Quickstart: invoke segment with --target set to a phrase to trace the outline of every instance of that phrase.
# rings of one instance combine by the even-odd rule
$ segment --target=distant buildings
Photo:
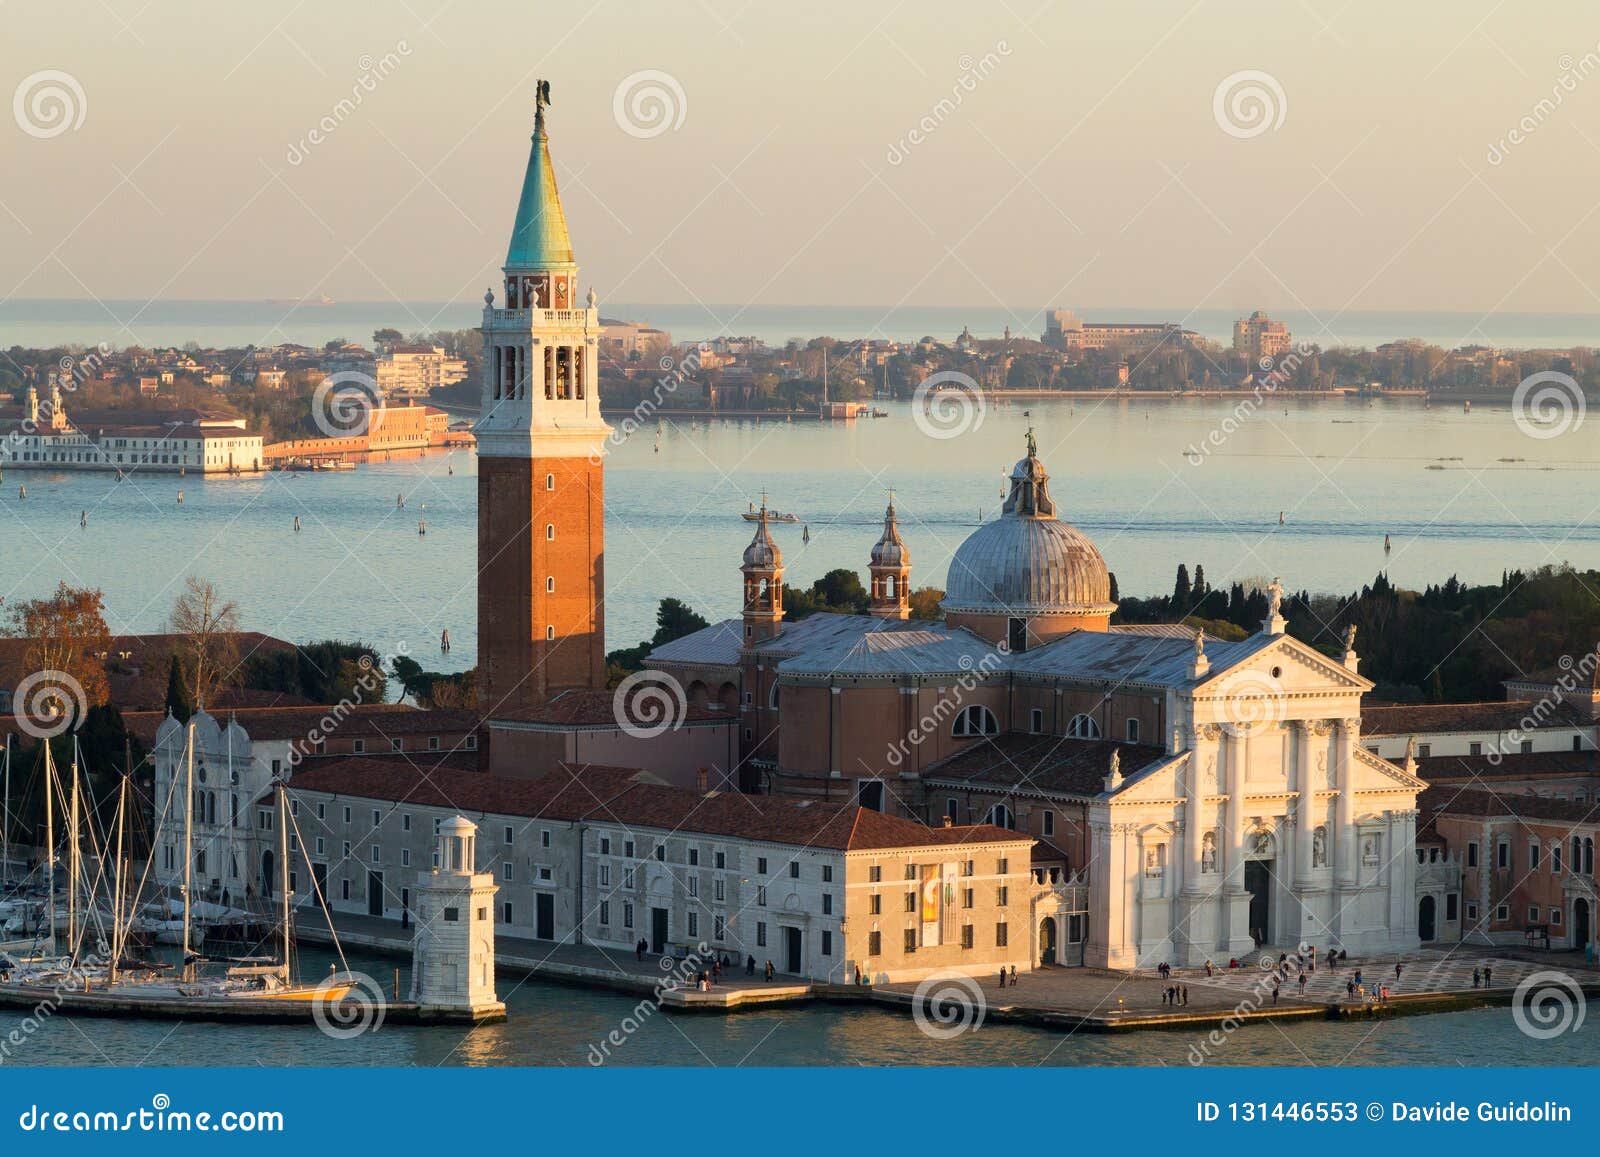
[[[1057,309],[1046,312],[1046,328],[1040,340],[1048,346],[1068,351],[1115,349],[1136,353],[1153,350],[1164,345],[1177,350],[1198,340],[1200,335],[1173,323],[1085,323],[1071,310]]]
[[[1285,324],[1274,321],[1262,311],[1255,311],[1247,318],[1235,320],[1233,334],[1233,349],[1253,362],[1263,359],[1273,359],[1288,351],[1291,347],[1291,336]]]
[[[633,360],[635,356],[642,357],[653,351],[665,351],[670,349],[672,343],[670,333],[645,323],[602,318],[600,322],[600,352],[603,358],[619,363]]]
[[[375,381],[385,397],[424,397],[437,388],[454,384],[467,376],[465,360],[448,357],[442,347],[434,345],[409,345],[395,344],[376,357],[373,368]]]
[[[49,403],[41,405],[36,387],[29,387],[23,416],[0,423],[0,468],[220,474],[255,472],[262,470],[262,438],[246,431],[244,419],[218,413],[197,410],[80,412],[74,419],[66,411],[57,379],[51,374]]]

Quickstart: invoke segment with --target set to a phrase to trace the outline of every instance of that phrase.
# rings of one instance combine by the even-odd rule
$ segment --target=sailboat
[[[334,947],[345,969],[316,984],[296,981],[293,969],[294,934],[289,883],[289,830],[296,827],[282,779],[275,782],[279,908],[275,952],[214,956],[197,943],[196,923],[225,907],[194,899],[194,724],[189,729],[181,810],[171,806],[179,785],[176,776],[157,813],[163,820],[150,840],[151,856],[137,875],[125,855],[130,775],[123,775],[116,813],[114,851],[99,853],[97,878],[86,889],[83,869],[80,776],[75,758],[69,787],[63,791],[48,744],[44,745],[45,776],[46,880],[35,926],[36,952],[22,956],[0,956],[0,1006],[31,1006],[48,997],[62,1010],[108,1015],[214,1017],[261,1015],[261,1002],[304,1004],[304,1015],[347,996],[355,985],[329,915]],[[140,896],[152,872],[165,820],[176,810],[183,812],[183,881],[174,903],[181,902],[181,916],[173,916],[180,954],[177,962],[136,954],[139,942],[154,930],[147,911],[140,908]],[[62,905],[55,896],[58,856],[54,835],[56,796],[67,798],[66,943],[60,941]],[[313,877],[314,896],[327,914],[326,900]],[[95,836],[92,816],[87,825],[91,845]]]

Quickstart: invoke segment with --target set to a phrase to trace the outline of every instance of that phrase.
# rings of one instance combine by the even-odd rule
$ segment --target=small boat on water
[[[798,514],[772,511],[764,508],[758,510],[752,502],[747,511],[742,513],[741,517],[748,522],[760,522],[764,516],[768,522],[774,522],[792,524],[799,524],[802,520]]]

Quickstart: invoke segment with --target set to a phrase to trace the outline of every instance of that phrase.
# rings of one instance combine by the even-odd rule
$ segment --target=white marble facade
[[[1415,885],[1416,794],[1425,786],[1413,774],[1366,751],[1359,742],[1360,700],[1371,684],[1356,674],[1356,656],[1348,648],[1341,663],[1282,633],[1280,620],[1263,628],[1277,639],[1227,670],[1211,672],[1199,651],[1189,679],[1167,688],[1167,718],[1175,721],[1165,757],[1124,777],[1114,774],[1090,809],[1092,913],[1086,964],[1105,967],[1198,966],[1253,954],[1258,941],[1277,950],[1341,947],[1353,954],[1388,953],[1417,948]]]

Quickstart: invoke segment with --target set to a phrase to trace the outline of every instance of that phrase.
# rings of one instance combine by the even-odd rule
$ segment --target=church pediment
[[[1419,778],[1408,774],[1399,766],[1370,753],[1363,748],[1358,747],[1354,749],[1356,775],[1355,780],[1355,791],[1363,791],[1400,789],[1418,791],[1426,788],[1426,783]]]
[[[1371,682],[1291,636],[1281,635],[1272,642],[1232,665],[1213,669],[1209,677],[1194,690],[1196,698],[1217,698],[1243,694],[1259,696],[1274,691],[1285,695],[1364,692],[1373,688]]]
[[[1116,804],[1131,804],[1165,802],[1183,798],[1184,790],[1179,781],[1180,769],[1187,765],[1191,752],[1181,752],[1129,775],[1120,788],[1111,793]]]

